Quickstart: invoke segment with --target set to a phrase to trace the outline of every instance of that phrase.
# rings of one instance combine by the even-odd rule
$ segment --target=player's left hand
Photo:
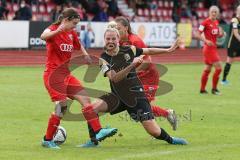
[[[179,48],[178,47],[182,42],[181,38],[179,36],[174,43],[172,45],[167,51],[168,52],[172,52],[177,49],[175,48]]]

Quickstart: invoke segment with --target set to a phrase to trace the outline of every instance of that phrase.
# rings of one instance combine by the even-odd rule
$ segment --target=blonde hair
[[[117,36],[120,37],[119,31],[115,28],[107,28],[104,33],[104,38],[107,32],[113,32],[117,33]]]
[[[209,12],[211,12],[211,10],[216,9],[218,13],[219,16],[220,11],[218,6],[213,5],[213,7],[212,5],[209,9]]]
[[[115,21],[111,21],[107,24],[107,28],[113,28],[117,29],[117,23]]]

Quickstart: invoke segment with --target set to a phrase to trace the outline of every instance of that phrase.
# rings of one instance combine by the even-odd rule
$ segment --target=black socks
[[[163,140],[169,143],[170,144],[172,144],[172,138],[165,130],[161,128],[161,134],[157,137],[154,138],[158,139]]]
[[[230,63],[226,63],[224,68],[223,79],[221,80],[226,81],[227,77],[227,76],[229,73],[231,66],[231,64]]]

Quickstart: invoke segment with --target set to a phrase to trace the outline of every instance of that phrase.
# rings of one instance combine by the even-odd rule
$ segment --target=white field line
[[[184,150],[184,146],[178,146],[183,148],[175,150],[162,151],[156,152],[143,152],[132,154],[126,154],[122,156],[119,156],[115,158],[109,158],[105,160],[124,160],[132,158],[146,158],[155,156],[166,155],[174,154],[184,152],[191,152],[200,151],[209,150],[214,148],[215,149],[229,148],[234,147],[239,147],[240,145],[240,144],[225,144],[221,145],[210,145],[198,147],[192,148],[185,148]]]

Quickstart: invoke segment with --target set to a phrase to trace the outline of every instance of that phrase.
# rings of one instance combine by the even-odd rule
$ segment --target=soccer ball
[[[60,145],[64,143],[65,142],[67,137],[67,133],[65,129],[66,128],[61,127],[63,126],[58,126],[58,129],[57,129],[55,134],[53,138],[53,140],[56,144]]]

